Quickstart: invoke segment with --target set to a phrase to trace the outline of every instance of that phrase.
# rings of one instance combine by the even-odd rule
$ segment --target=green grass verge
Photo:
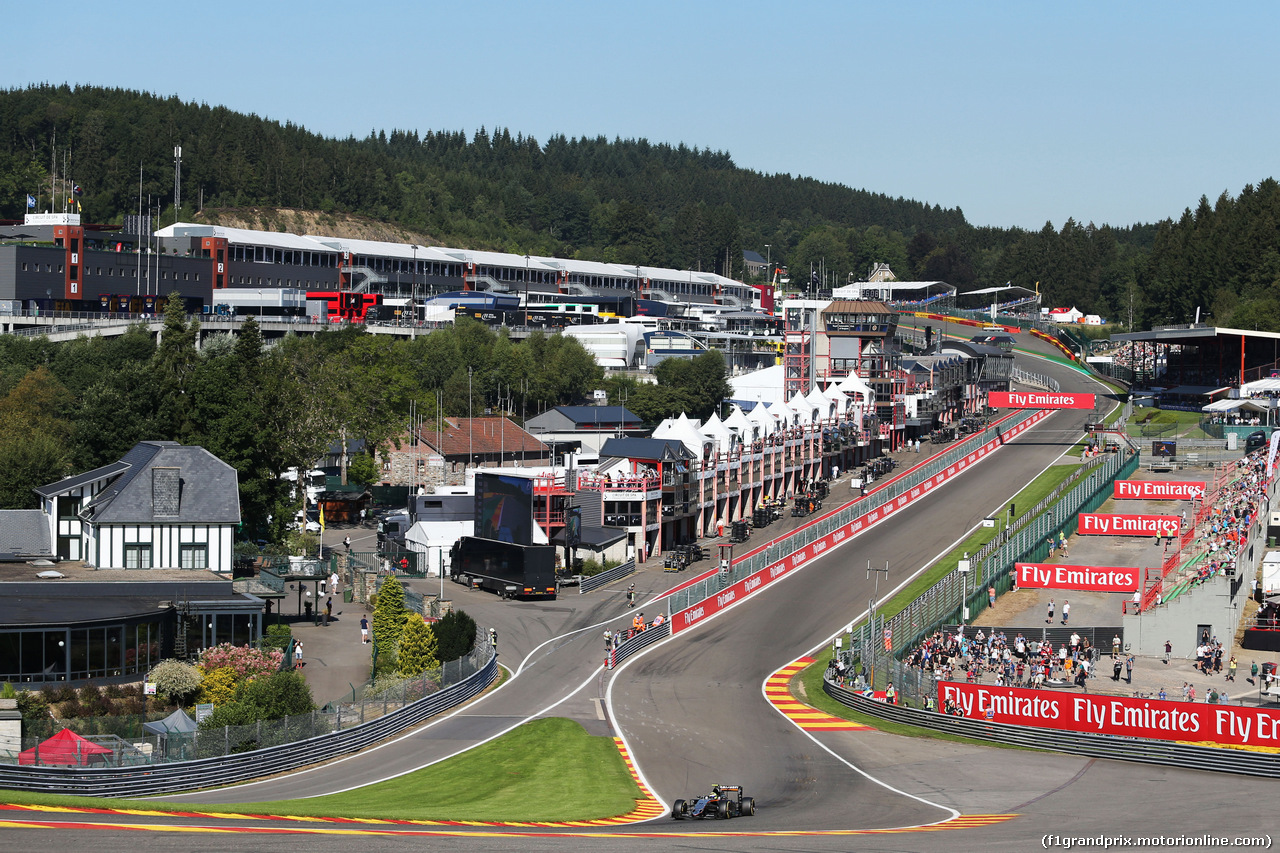
[[[396,778],[338,794],[300,800],[270,801],[206,807],[138,800],[62,796],[15,791],[0,792],[3,801],[22,804],[171,811],[212,810],[222,813],[420,820],[533,821],[590,820],[630,813],[642,795],[611,737],[591,736],[577,722],[557,717],[530,721],[505,735],[451,759]]]
[[[877,611],[887,618],[897,614],[950,571],[955,568],[965,552],[972,554],[1001,533],[1002,527],[991,528],[979,527],[954,549],[927,569],[890,600],[879,607]],[[1050,466],[1015,496],[1013,501],[1016,505],[1027,507],[1035,505],[1080,467],[1076,463]],[[996,507],[991,509],[998,517],[1002,508]]]

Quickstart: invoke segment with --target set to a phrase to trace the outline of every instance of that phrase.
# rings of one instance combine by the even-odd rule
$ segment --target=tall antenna
[[[178,222],[179,211],[181,207],[181,164],[182,150],[181,146],[175,146],[174,151],[174,158],[175,162],[174,173],[174,222]]]

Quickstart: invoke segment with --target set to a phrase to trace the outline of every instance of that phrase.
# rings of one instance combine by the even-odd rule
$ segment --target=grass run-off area
[[[529,722],[500,737],[453,758],[395,778],[337,794],[305,799],[205,806],[127,799],[108,799],[0,791],[0,802],[34,805],[302,816],[418,820],[519,821],[562,821],[607,818],[632,812],[641,794],[611,737],[591,736],[576,721],[550,717]]]

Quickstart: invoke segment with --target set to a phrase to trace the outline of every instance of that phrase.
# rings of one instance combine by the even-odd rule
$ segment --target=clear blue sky
[[[972,224],[1037,228],[1067,220],[1124,225],[1178,216],[1184,208],[1274,175],[1280,135],[1275,47],[1280,4],[960,2],[605,2],[349,2],[91,3],[72,0],[47,7],[34,3],[8,3],[2,15],[8,48],[0,62],[0,88],[65,82],[139,89],[293,122],[328,136],[366,135],[371,129],[466,130],[504,126],[544,141],[552,134],[634,137],[728,151],[738,165],[768,173],[788,173],[962,209]]]

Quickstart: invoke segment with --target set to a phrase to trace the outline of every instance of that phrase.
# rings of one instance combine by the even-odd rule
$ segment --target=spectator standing
[[[1126,682],[1132,686],[1132,673],[1135,659],[1131,654],[1126,658],[1125,662]]]
[[[1062,607],[1062,625],[1067,625],[1069,620],[1069,600],[1064,600],[1064,603]]]
[[[1166,640],[1164,644],[1164,649],[1163,662],[1166,666],[1169,663],[1172,650],[1172,646],[1170,641]]]
[[[1118,634],[1113,636],[1112,645],[1112,657],[1119,657],[1121,641]]]
[[[1119,681],[1122,667],[1122,663],[1118,656],[1113,658],[1113,673],[1112,680],[1117,682]]]
[[[1055,605],[1053,599],[1051,598],[1048,603],[1047,608],[1047,615],[1046,624],[1051,624],[1054,618]]]
[[[360,623],[361,636],[363,645],[369,643],[369,622],[367,616],[362,616]]]
[[[1230,658],[1228,666],[1228,673],[1225,680],[1234,682],[1238,664],[1236,655],[1232,654]]]

